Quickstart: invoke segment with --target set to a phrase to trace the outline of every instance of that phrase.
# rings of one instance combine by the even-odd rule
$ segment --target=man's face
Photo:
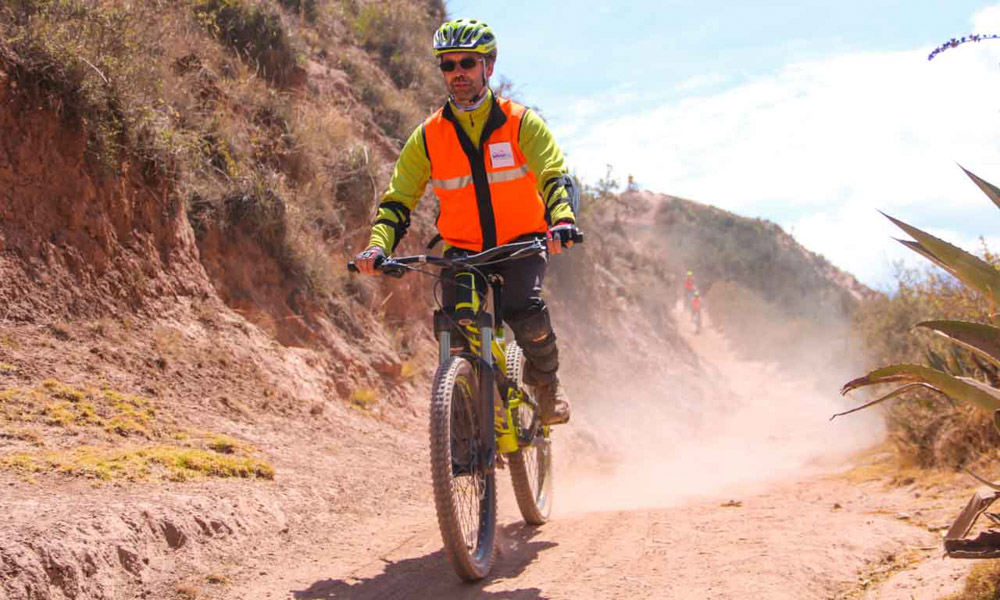
[[[485,85],[485,77],[491,76],[493,71],[493,65],[484,55],[470,52],[450,52],[439,56],[439,66],[451,67],[450,71],[443,69],[441,71],[448,89],[457,102],[464,104],[470,103],[479,98]]]

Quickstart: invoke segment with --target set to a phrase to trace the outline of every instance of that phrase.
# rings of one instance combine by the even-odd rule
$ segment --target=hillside
[[[718,281],[734,282],[761,295],[764,299],[789,315],[822,318],[827,314],[846,315],[860,301],[873,295],[851,275],[836,268],[824,258],[804,248],[776,224],[762,219],[751,219],[711,206],[673,196],[660,195],[652,198],[658,202],[654,219],[658,238],[674,263],[696,271],[703,287],[708,290]]]
[[[851,317],[862,303],[879,296],[849,274],[833,266],[823,257],[803,247],[776,224],[760,218],[749,218],[709,205],[674,196],[634,191],[619,195],[631,225],[639,231],[641,242],[650,254],[659,256],[667,270],[681,283],[686,271],[692,271],[713,319],[744,357],[769,358],[794,369],[803,368],[826,374],[822,386],[836,389],[840,378],[863,368],[866,350],[850,327]],[[680,283],[675,288],[680,293]]]
[[[406,507],[427,507],[426,388],[436,360],[430,326],[433,281],[416,277],[388,281],[348,276],[344,263],[365,243],[366,229],[404,137],[443,97],[426,41],[445,12],[439,1],[319,2],[310,0],[68,1],[25,0],[0,6],[0,293],[0,496],[0,591],[11,598],[213,597],[237,592],[248,564],[261,564],[324,535],[354,547]],[[627,451],[593,423],[608,406],[635,432],[644,416],[625,414],[639,401],[696,413],[717,390],[674,315],[678,263],[660,261],[661,254],[612,217],[605,198],[591,189],[582,223],[589,240],[554,261],[548,285],[571,393],[583,410],[564,442],[587,458]],[[434,200],[428,196],[399,252],[418,252],[432,233]],[[825,267],[765,227],[757,232],[762,244],[786,244],[793,269],[807,274]],[[729,256],[697,270],[730,273]],[[766,287],[781,293],[793,280],[776,280]]]

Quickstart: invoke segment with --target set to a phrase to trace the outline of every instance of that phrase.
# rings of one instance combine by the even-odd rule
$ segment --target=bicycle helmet
[[[495,35],[490,27],[484,22],[473,19],[460,18],[443,23],[434,34],[433,43],[435,56],[450,52],[462,51],[495,56],[497,49],[497,43]]]

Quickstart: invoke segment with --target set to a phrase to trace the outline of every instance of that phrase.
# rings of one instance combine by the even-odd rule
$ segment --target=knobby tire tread
[[[462,374],[470,379],[474,407],[478,397],[478,382],[471,364],[465,359],[458,356],[452,356],[438,368],[432,386],[430,421],[430,450],[432,479],[437,517],[446,556],[458,575],[465,581],[477,581],[487,576],[496,560],[497,495],[495,481],[495,470],[488,475],[485,482],[488,506],[486,523],[480,518],[480,532],[484,527],[491,528],[488,538],[490,549],[479,561],[466,547],[461,522],[454,499],[451,446],[452,400],[454,396],[456,379]],[[492,437],[493,431],[491,427],[488,432]]]
[[[536,452],[535,447],[522,447],[517,451],[507,455],[512,485],[520,512],[526,523],[532,525],[541,525],[547,522],[551,513],[552,501],[552,450],[550,444],[547,464],[538,466],[545,469],[545,481],[540,485],[548,487],[544,506],[540,506],[531,482],[531,475],[527,469],[525,452]],[[509,378],[520,386],[524,363],[523,351],[515,343],[511,343],[507,350],[506,361]]]

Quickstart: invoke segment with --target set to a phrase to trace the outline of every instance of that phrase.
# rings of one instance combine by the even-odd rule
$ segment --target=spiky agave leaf
[[[1000,328],[988,325],[961,321],[943,320],[929,320],[917,324],[916,326],[927,328],[957,344],[963,346],[996,364],[1000,365]]]
[[[931,252],[924,247],[918,242],[896,238],[892,238],[915,252],[916,252],[957,278],[956,272],[948,265],[943,262]]]
[[[850,391],[872,385],[895,382],[912,384],[923,383],[955,400],[971,402],[990,413],[1000,409],[1000,391],[973,379],[965,377],[956,377],[932,368],[920,365],[904,364],[896,364],[877,369],[862,377],[854,379],[843,386],[840,393],[845,394]]]
[[[839,416],[847,415],[881,403],[914,389],[921,388],[929,389],[936,392],[941,393],[937,389],[924,383],[910,383],[894,390],[876,399],[846,411],[832,415],[830,421]]]
[[[984,294],[995,303],[1000,303],[1000,272],[983,260],[913,226],[887,215],[884,215],[891,221],[916,240],[925,249],[935,256],[941,262],[953,269],[953,274],[965,283]]]
[[[994,203],[1000,209],[1000,189],[988,182],[980,178],[970,171],[959,165],[959,166],[973,181]]]

